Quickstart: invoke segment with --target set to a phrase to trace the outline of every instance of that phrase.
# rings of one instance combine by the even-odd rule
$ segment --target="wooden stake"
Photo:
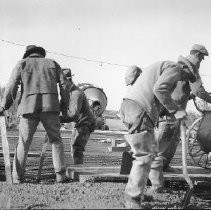
[[[185,195],[184,199],[183,200],[182,205],[183,209],[187,209],[186,208],[190,201],[190,199],[193,193],[194,185],[192,181],[189,176],[187,168],[187,143],[188,139],[186,139],[186,127],[184,119],[182,119],[180,128],[181,130],[182,149],[182,155],[183,171],[183,175],[185,179],[189,186],[189,188]]]
[[[12,178],[11,168],[10,161],[9,144],[8,144],[6,128],[5,116],[0,116],[0,123],[1,131],[2,145],[4,160],[5,168],[6,180],[8,184],[12,184],[13,183]]]

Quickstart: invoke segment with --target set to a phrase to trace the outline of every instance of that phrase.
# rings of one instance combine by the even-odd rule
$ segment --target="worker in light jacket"
[[[128,129],[128,133],[125,137],[126,141],[129,143],[134,159],[125,190],[125,204],[127,208],[140,208],[147,180],[149,178],[152,184],[150,191],[152,193],[157,193],[162,192],[163,186],[163,158],[159,151],[158,143],[155,138],[154,133],[154,129],[158,124],[161,107],[164,107],[168,110],[169,114],[173,120],[178,119],[183,119],[186,115],[186,111],[178,106],[171,97],[171,95],[175,88],[178,81],[188,81],[195,82],[196,79],[193,72],[196,70],[193,67],[182,62],[161,61],[153,64],[145,69],[135,82],[128,90],[121,105],[120,112],[121,119]]]
[[[201,78],[199,72],[199,68],[201,63],[205,56],[208,56],[208,50],[202,45],[196,44],[192,46],[189,55],[185,57],[181,56],[179,57],[179,61],[189,66],[193,66],[195,71],[193,72],[196,79],[196,81],[192,83],[188,81],[179,81],[171,96],[177,105],[186,110],[187,103],[191,96],[196,96],[200,98],[209,103],[211,103],[211,97],[208,92],[206,92],[203,86]],[[159,145],[159,149],[162,154],[164,158],[164,171],[169,172],[178,172],[178,169],[171,168],[169,165],[175,153],[180,140],[180,121],[178,120],[172,122],[168,116],[168,112],[165,108],[161,113],[161,117],[159,124],[159,133],[158,137]]]

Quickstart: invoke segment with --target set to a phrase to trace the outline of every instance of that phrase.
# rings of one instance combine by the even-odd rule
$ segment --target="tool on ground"
[[[190,199],[193,193],[194,187],[194,185],[192,181],[189,176],[187,168],[187,147],[186,130],[186,125],[184,119],[181,120],[181,125],[180,129],[181,133],[182,149],[182,156],[183,172],[184,177],[189,186],[189,188],[184,197],[182,204],[182,208],[185,210],[190,201]]]
[[[43,166],[44,161],[47,149],[49,141],[47,134],[45,136],[44,144],[43,142],[42,150],[40,155],[40,159],[38,171],[36,179],[37,182],[39,182],[41,178],[41,173]]]

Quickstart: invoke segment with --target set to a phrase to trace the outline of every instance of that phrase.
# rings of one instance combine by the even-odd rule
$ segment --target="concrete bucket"
[[[88,100],[90,107],[92,110],[96,118],[96,129],[105,130],[109,130],[109,128],[106,124],[105,126],[105,120],[102,115],[105,110],[107,106],[107,97],[105,93],[102,88],[100,88],[88,83],[80,83],[82,84],[78,84],[78,85],[84,92]]]
[[[79,84],[79,86],[84,92],[85,93],[88,100],[89,104],[91,108],[95,108],[97,105],[99,109],[95,111],[96,116],[101,116],[105,110],[107,105],[107,97],[105,93],[102,88],[96,87],[94,85],[87,83],[83,83]]]

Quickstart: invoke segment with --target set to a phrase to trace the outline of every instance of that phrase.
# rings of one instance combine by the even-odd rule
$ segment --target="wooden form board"
[[[128,175],[124,175],[120,174],[120,166],[107,167],[105,166],[94,166],[96,167],[90,166],[84,166],[82,165],[78,166],[74,165],[67,168],[70,178],[71,178],[77,181],[78,181],[82,182],[91,180],[94,181],[125,181],[128,179]],[[194,181],[211,181],[211,170],[204,169],[199,167],[188,166],[188,171],[190,178]],[[183,175],[182,172],[182,167],[178,167],[174,166],[174,168],[179,169],[181,169],[181,173],[176,173],[164,172],[164,179],[167,180],[175,181],[179,181],[185,180]]]

